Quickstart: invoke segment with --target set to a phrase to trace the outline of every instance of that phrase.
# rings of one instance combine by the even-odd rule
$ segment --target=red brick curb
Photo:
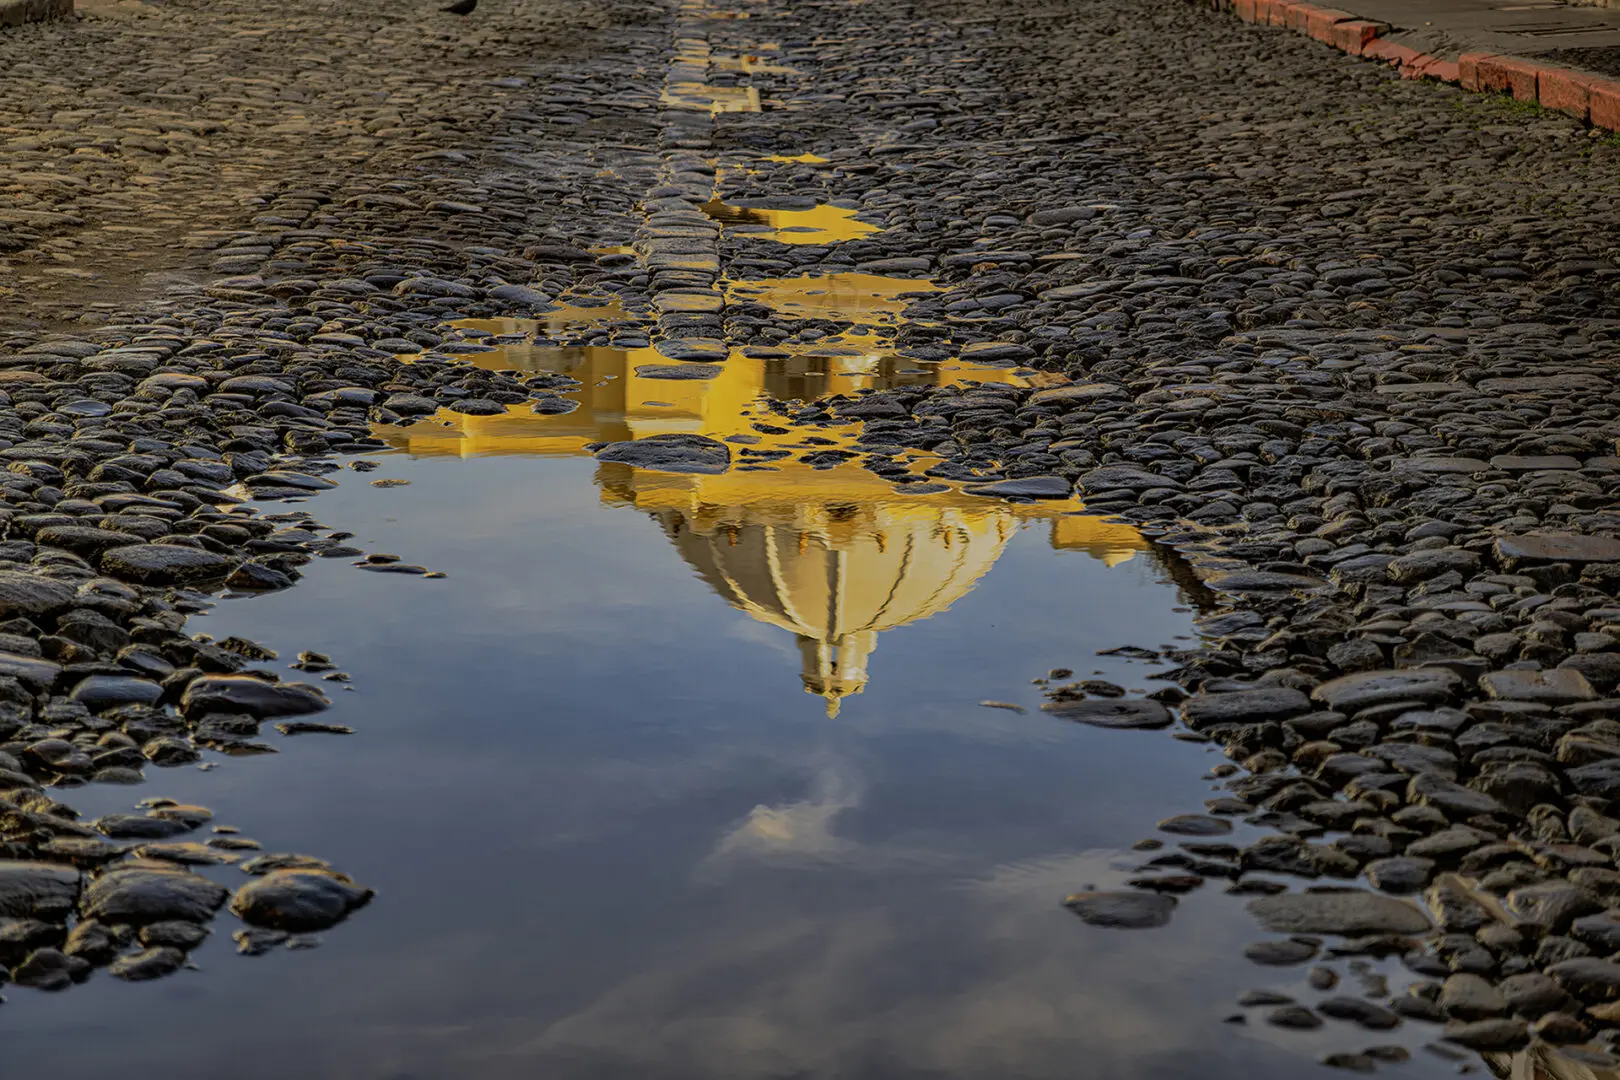
[[[1386,38],[1390,25],[1362,18],[1350,12],[1295,0],[1193,0],[1208,7],[1233,14],[1247,22],[1293,29],[1350,55],[1384,61],[1398,68],[1403,78],[1428,78],[1458,85],[1476,93],[1509,93],[1517,100],[1535,103],[1609,130],[1620,130],[1620,81],[1522,58],[1481,53],[1463,53],[1455,62],[1427,54]]]

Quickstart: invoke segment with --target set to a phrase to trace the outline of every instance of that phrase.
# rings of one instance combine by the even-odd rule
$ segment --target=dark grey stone
[[[301,683],[273,683],[248,675],[210,675],[197,678],[188,684],[180,702],[181,709],[189,717],[200,716],[211,712],[228,713],[245,713],[257,718],[300,715],[318,712],[330,706],[330,701],[314,687]]]
[[[1352,935],[1383,933],[1412,934],[1423,933],[1431,928],[1430,919],[1411,903],[1376,893],[1349,889],[1341,891],[1290,893],[1258,898],[1249,902],[1248,909],[1267,930],[1280,933],[1318,933]]]
[[[1159,893],[1126,891],[1090,892],[1071,894],[1063,904],[1088,924],[1100,927],[1122,929],[1143,929],[1160,927],[1168,923],[1177,905],[1175,897]]]
[[[699,435],[672,434],[651,436],[642,439],[612,443],[596,451],[595,457],[600,461],[621,463],[653,471],[718,475],[727,471],[732,463],[730,449],[725,443]]]
[[[270,871],[241,887],[231,901],[231,911],[250,925],[294,932],[311,932],[328,928],[370,901],[374,894],[373,890],[359,886],[346,876],[324,869],[284,869]]]

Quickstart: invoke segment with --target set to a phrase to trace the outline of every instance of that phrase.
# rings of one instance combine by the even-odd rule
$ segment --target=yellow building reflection
[[[765,162],[776,163],[823,164],[830,160],[813,153],[804,153],[797,155],[768,155],[758,159]]]
[[[1137,530],[1078,512],[1074,502],[1010,504],[952,491],[914,496],[897,493],[894,485],[853,464],[823,471],[788,461],[775,472],[732,472],[719,476],[660,474],[616,464],[600,465],[596,476],[606,502],[650,511],[687,562],[724,600],[758,620],[794,634],[800,651],[804,688],[826,699],[828,716],[836,716],[843,698],[861,692],[868,680],[868,662],[881,632],[940,614],[969,592],[992,567],[1015,532],[1029,522],[1046,521],[1053,548],[1082,551],[1113,566],[1130,559],[1147,546]]]
[[[824,244],[860,238],[883,231],[880,227],[856,219],[856,209],[822,205],[806,210],[780,210],[747,208],[726,203],[717,197],[700,207],[706,214],[726,227],[751,226],[762,229],[755,236],[787,244]]]
[[[673,364],[654,350],[516,345],[467,358],[485,367],[568,373],[583,384],[567,396],[580,404],[566,415],[538,415],[525,403],[494,417],[443,412],[412,426],[377,425],[376,433],[393,447],[416,456],[547,455],[586,456],[586,444],[677,432],[732,438],[734,469],[722,475],[670,474],[602,462],[595,477],[605,503],[649,512],[695,572],[732,606],[795,636],[801,654],[803,687],[825,699],[829,716],[836,716],[843,698],[863,691],[879,633],[941,613],[976,586],[1020,527],[1044,521],[1053,548],[1084,552],[1114,567],[1148,547],[1136,529],[1084,514],[1074,500],[1018,504],[964,494],[956,487],[917,496],[854,463],[821,470],[793,459],[806,450],[827,449],[801,441],[812,433],[849,446],[855,428],[759,430],[778,426],[762,398],[809,400],[861,388],[1018,381],[1008,370],[956,364],[921,367],[878,346],[839,341],[782,359],[760,360],[733,353],[712,379],[674,380],[649,375]],[[914,471],[927,468],[931,455],[911,454]],[[792,456],[762,461],[759,455],[783,450]]]

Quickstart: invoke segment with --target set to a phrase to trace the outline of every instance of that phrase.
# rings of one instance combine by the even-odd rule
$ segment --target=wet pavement
[[[1568,124],[1350,66],[1325,81],[1312,46],[1176,5],[1015,5],[990,13],[953,3],[482,5],[472,19],[309,1],[283,13],[221,3],[124,5],[0,38],[10,85],[0,164],[22,206],[0,211],[0,451],[9,467],[0,489],[0,967],[16,984],[0,1014],[7,1059],[35,1076],[710,1076],[1296,1076],[1314,1060],[1357,1072],[1614,1076],[1620,761],[1613,298],[1615,229],[1598,202],[1616,147]],[[1265,77],[1231,78],[1232,55],[1264,60]],[[1458,146],[1493,167],[1459,181]],[[274,41],[302,34],[290,73]]]

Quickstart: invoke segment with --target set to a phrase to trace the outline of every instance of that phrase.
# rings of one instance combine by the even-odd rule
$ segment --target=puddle
[[[857,210],[824,205],[804,210],[779,210],[747,208],[726,203],[717,198],[700,207],[711,218],[722,223],[728,231],[787,244],[824,244],[856,239],[883,231],[881,227],[856,219]]]
[[[639,324],[643,320],[623,310],[621,298],[615,297],[609,301],[593,306],[564,304],[549,312],[545,312],[533,317],[515,318],[464,319],[449,324],[456,328],[482,331],[494,335],[522,335],[526,337],[560,338],[619,324],[627,326]]]
[[[8,1064],[53,1080],[99,1080],[131,1060],[170,1080],[273,1080],[291,1074],[433,1080],[638,1076],[666,1080],[802,1077],[1066,1080],[1077,1073],[1139,1080],[1296,1080],[1310,1055],[1387,1041],[1342,1024],[1309,1037],[1223,1024],[1238,993],[1256,984],[1301,995],[1302,970],[1246,969],[1232,960],[1257,933],[1241,902],[1212,883],[1152,934],[1088,928],[1061,906],[1069,892],[1123,886],[1147,858],[1124,849],[1166,815],[1199,810],[1216,753],[1154,732],[1103,732],[1043,714],[1036,677],[1058,667],[1144,693],[1157,666],[1097,651],[1190,639],[1192,613],[1161,556],[1135,531],[1061,501],[1015,505],[948,490],[915,496],[851,462],[821,470],[789,457],[711,477],[654,473],[588,459],[585,443],[675,431],[758,436],[733,452],[815,449],[807,435],[847,442],[854,428],[778,430],[759,397],[814,399],[845,378],[875,386],[1017,377],[1002,369],[914,364],[852,334],[770,361],[733,354],[712,379],[666,381],[636,374],[657,351],[535,344],[527,335],[577,330],[558,312],[538,320],[484,320],[464,327],[526,338],[465,359],[572,375],[571,413],[440,418],[381,432],[394,448],[320,497],[318,513],[369,552],[389,551],[448,574],[442,582],[365,573],[317,558],[298,589],[220,604],[192,628],[331,656],[353,680],[323,719],[355,729],[354,738],[287,740],[270,759],[164,772],[150,793],[211,806],[220,821],[259,821],[254,838],[273,851],[317,851],[378,890],[378,899],[314,950],[240,958],[223,932],[195,951],[198,968],[145,988],[100,977],[74,989],[75,1011],[20,993],[0,1013]],[[922,281],[848,275],[728,284],[727,292],[871,325],[893,322]],[[94,785],[74,793],[86,816],[128,806],[128,790]],[[267,1030],[299,1033],[241,1046],[242,1016]],[[1418,1060],[1402,1075],[1437,1078],[1445,1064]]]
[[[751,87],[725,87],[696,82],[671,82],[661,94],[660,103],[666,107],[704,111],[717,115],[727,113],[758,113],[761,107],[758,89]]]
[[[845,320],[865,326],[892,325],[913,299],[924,294],[941,291],[940,287],[929,281],[851,272],[823,276],[767,279],[729,280],[723,283],[728,302],[749,301],[764,304],[781,314],[798,318]]]
[[[493,346],[502,354],[499,358],[490,353],[453,354],[453,359],[488,368],[493,358],[508,360],[502,367],[532,370],[552,370],[548,368],[529,368],[524,358],[527,349],[538,348],[604,330],[644,334],[647,320],[622,311],[616,299],[612,304],[591,308],[564,307],[535,317],[473,318],[456,320],[448,324],[452,329],[475,332],[456,337],[447,337],[438,349],[467,343]],[[400,356],[408,361],[420,355],[413,353]],[[425,353],[434,353],[436,349],[424,349]]]
[[[164,772],[151,792],[212,806],[221,821],[254,820],[269,851],[319,851],[380,890],[374,904],[312,951],[240,958],[223,932],[194,953],[200,969],[149,987],[99,977],[76,989],[71,1013],[42,995],[16,993],[0,1014],[8,1061],[29,1075],[98,1080],[131,1059],[168,1080],[272,1080],[292,1073],[442,1080],[635,1075],[667,1080],[817,1077],[1068,1078],[1083,1059],[1091,1076],[1295,1080],[1307,1066],[1297,1053],[1219,1022],[1240,989],[1300,975],[1235,970],[1231,959],[1254,932],[1238,901],[1209,888],[1160,932],[1133,934],[1087,928],[1061,907],[1062,896],[1088,885],[1117,886],[1143,858],[1120,850],[1166,813],[1197,809],[1209,752],[1155,733],[1102,732],[1042,715],[1032,677],[1062,666],[1142,690],[1152,667],[1095,651],[1127,643],[1151,647],[1190,633],[1190,613],[1155,555],[1131,529],[1048,505],[1017,506],[950,493],[913,501],[856,467],[697,477],[645,473],[575,457],[508,456],[477,461],[394,454],[369,476],[410,482],[382,489],[347,471],[319,503],[321,519],[355,530],[356,542],[446,571],[446,581],[400,580],[316,559],[299,589],[218,605],[195,629],[330,654],[354,680],[325,718],[357,729],[349,740],[290,740],[270,759]],[[130,801],[127,789],[88,787],[75,794],[89,815]],[[299,1032],[241,1049],[242,1016],[267,1029]],[[1327,1043],[1366,1043],[1365,1034],[1329,1031]],[[73,1037],[94,1016],[97,1038]],[[193,1035],[175,1038],[176,1009]]]
[[[786,65],[771,62],[759,54],[742,54],[734,56],[711,55],[708,61],[712,69],[717,71],[750,74],[804,75],[802,70]]]
[[[765,162],[782,163],[819,164],[826,163],[830,160],[813,153],[805,153],[798,155],[769,155],[758,159]]]
[[[573,411],[554,415],[536,414],[530,404],[511,405],[503,415],[473,416],[443,410],[426,420],[407,426],[375,425],[372,432],[395,448],[416,455],[470,457],[513,454],[578,455],[588,443],[693,431],[719,438],[735,435],[757,436],[760,442],[750,448],[798,445],[810,433],[843,445],[858,432],[854,426],[821,431],[793,428],[785,435],[757,434],[754,424],[773,420],[762,399],[811,401],[832,394],[910,385],[946,386],[986,382],[1023,385],[1010,370],[962,363],[919,365],[880,347],[854,347],[830,339],[785,358],[760,361],[735,350],[711,379],[669,379],[638,374],[638,369],[680,367],[653,348],[621,349],[607,347],[506,344],[490,352],[457,355],[456,359],[491,369],[568,374],[582,385],[558,395],[579,403]],[[524,320],[466,320],[486,325]]]

